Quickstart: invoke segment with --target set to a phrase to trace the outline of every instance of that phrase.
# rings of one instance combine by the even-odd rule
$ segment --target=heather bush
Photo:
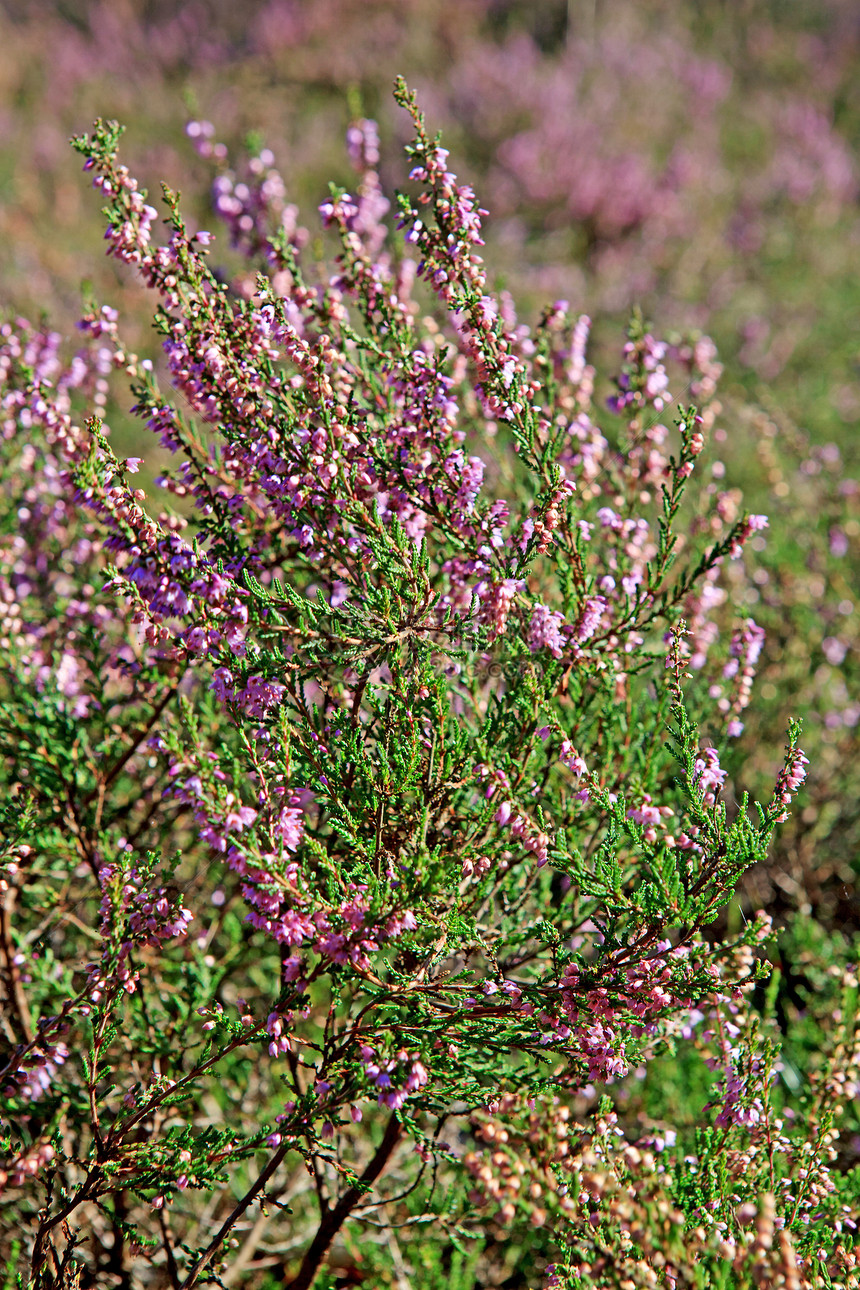
[[[130,279],[92,257],[90,210],[69,156],[66,137],[98,113],[134,122],[136,173],[183,188],[186,217],[208,223],[209,166],[189,159],[182,133],[187,108],[215,122],[233,157],[248,134],[252,156],[216,175],[215,208],[226,216],[234,184],[253,188],[265,171],[284,168],[290,201],[305,213],[319,202],[332,175],[349,185],[349,168],[338,143],[348,112],[378,114],[383,144],[382,180],[387,191],[406,182],[394,138],[405,138],[404,118],[389,108],[390,68],[406,69],[493,212],[485,227],[493,286],[507,285],[529,318],[558,296],[595,318],[588,344],[602,402],[629,308],[640,304],[663,338],[680,344],[687,329],[714,337],[722,366],[711,486],[726,514],[748,497],[751,510],[781,517],[770,543],[756,550],[758,580],[731,589],[766,635],[760,663],[765,673],[748,738],[724,768],[765,795],[789,717],[802,716],[813,781],[804,811],[779,836],[740,894],[745,914],[776,899],[781,914],[808,908],[839,931],[856,920],[856,733],[850,722],[858,625],[849,575],[857,497],[841,490],[857,472],[856,338],[848,321],[857,311],[856,275],[845,271],[857,243],[858,29],[852,0],[774,5],[751,0],[735,22],[721,3],[654,0],[625,5],[430,0],[314,0],[313,5],[257,0],[240,10],[222,3],[175,5],[164,0],[86,0],[72,8],[9,0],[0,17],[5,130],[0,138],[0,232],[5,246],[4,289],[8,305],[36,318],[49,300],[52,325],[63,331],[77,320],[83,266],[96,296],[121,308],[124,344],[147,354],[149,317]],[[122,399],[108,408],[117,453],[143,456],[146,484],[166,465],[164,450],[143,449],[140,429]],[[213,270],[238,290],[253,288],[253,276],[230,260],[225,239],[216,244]],[[849,543],[846,555],[831,549],[831,527]],[[672,392],[687,402],[686,377]]]
[[[699,333],[662,340],[634,313],[613,372],[594,370],[587,318],[558,299],[526,326],[509,295],[492,290],[480,252],[484,214],[400,81],[395,95],[411,126],[409,185],[388,205],[373,122],[350,125],[351,192],[333,186],[316,234],[305,232],[272,156],[257,149],[243,171],[202,120],[187,131],[215,174],[216,235],[185,222],[176,193],[164,189],[164,222],[118,156],[119,128],[104,120],[74,142],[105,205],[108,255],[154,299],[162,362],[134,353],[111,305],[88,305],[77,348],[46,327],[10,320],[1,331],[5,516],[1,553],[4,822],[0,975],[4,992],[3,1243],[7,1281],[41,1287],[241,1285],[856,1286],[857,946],[796,917],[780,943],[796,972],[787,987],[768,913],[737,901],[789,819],[808,764],[798,729],[749,724],[764,638],[747,599],[766,585],[777,613],[780,587],[757,576],[768,523],[706,468],[709,439],[720,436],[715,346]],[[126,398],[147,433],[143,458],[119,452],[110,410]],[[739,790],[746,764],[764,787],[755,800]]]

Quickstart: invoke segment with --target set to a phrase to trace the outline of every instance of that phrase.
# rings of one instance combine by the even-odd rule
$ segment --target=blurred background
[[[4,307],[71,333],[85,292],[121,311],[123,333],[138,351],[157,353],[148,301],[122,268],[102,255],[99,203],[67,141],[100,114],[126,123],[123,159],[154,195],[162,180],[182,190],[185,214],[212,229],[211,171],[184,135],[189,118],[208,119],[231,153],[270,148],[301,221],[312,229],[329,181],[352,182],[342,139],[352,116],[372,116],[380,123],[383,183],[388,191],[404,181],[407,123],[391,102],[391,84],[400,72],[417,91],[432,128],[442,129],[453,167],[489,207],[486,259],[496,285],[512,291],[524,321],[535,321],[543,304],[560,297],[594,318],[593,348],[605,370],[616,370],[629,310],[637,304],[662,337],[693,327],[714,337],[724,369],[709,489],[771,518],[742,608],[768,631],[755,694],[731,758],[737,784],[767,797],[782,756],[788,717],[801,716],[811,768],[808,788],[767,865],[751,871],[728,919],[764,905],[782,921],[786,998],[802,1010],[834,946],[856,936],[860,788],[858,654],[860,327],[860,8],[855,0],[530,0],[171,0],[6,0],[0,7],[0,226]],[[110,415],[124,450],[146,450],[145,434],[121,407]]]
[[[525,304],[561,295],[615,329],[637,302],[659,330],[692,324],[710,331],[728,368],[728,388],[754,395],[777,386],[784,410],[849,451],[860,413],[857,385],[860,140],[860,8],[851,0],[255,0],[238,5],[222,0],[5,0],[0,7],[0,221],[7,301],[18,308],[49,308],[59,321],[76,317],[82,279],[114,285],[98,253],[94,199],[66,142],[99,115],[119,118],[128,128],[126,159],[152,191],[164,179],[198,202],[208,182],[182,132],[189,115],[206,116],[231,148],[255,131],[272,151],[305,218],[326,195],[328,180],[351,180],[342,138],[351,113],[377,118],[383,137],[383,180],[391,187],[403,178],[405,123],[389,96],[395,74],[404,74],[491,213],[489,263]]]

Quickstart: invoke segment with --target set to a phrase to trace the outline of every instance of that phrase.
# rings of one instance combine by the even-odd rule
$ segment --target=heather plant
[[[317,202],[331,173],[348,183],[348,167],[336,145],[347,99],[378,112],[383,141],[404,131],[387,104],[388,67],[406,67],[477,181],[494,216],[484,225],[494,274],[530,313],[558,294],[595,318],[588,345],[603,400],[619,330],[632,303],[642,304],[662,335],[679,342],[686,326],[715,337],[724,367],[715,440],[731,433],[731,452],[720,452],[712,485],[730,511],[739,488],[757,511],[783,515],[778,540],[756,554],[780,588],[775,597],[757,584],[734,587],[766,634],[763,662],[770,674],[759,694],[756,720],[767,719],[766,737],[749,743],[760,793],[776,769],[763,750],[780,743],[789,716],[803,716],[807,742],[817,739],[821,711],[836,711],[813,677],[830,668],[828,687],[852,692],[852,646],[838,663],[811,646],[826,618],[843,644],[853,638],[852,618],[838,610],[851,596],[823,530],[812,537],[816,554],[804,548],[810,515],[851,523],[852,500],[839,492],[838,471],[856,472],[856,344],[844,320],[856,312],[854,277],[843,270],[856,239],[857,31],[853,7],[842,0],[778,7],[750,3],[743,22],[728,22],[722,6],[653,0],[634,7],[471,3],[332,0],[302,6],[259,0],[238,16],[229,6],[86,2],[71,16],[49,4],[7,5],[1,17],[0,78],[6,88],[7,131],[0,143],[0,231],[8,251],[3,279],[8,301],[32,316],[49,300],[55,328],[77,319],[81,265],[92,271],[95,294],[121,306],[125,345],[147,352],[148,315],[129,279],[92,261],[87,197],[72,171],[66,136],[99,111],[135,121],[138,168],[185,190],[185,217],[204,220],[208,169],[181,152],[182,99],[216,120],[231,148],[255,127],[254,175],[219,158],[214,205],[256,220],[229,185],[253,191],[262,172],[277,171],[268,143],[288,169],[290,205]],[[827,823],[857,798],[851,726],[845,726],[840,756],[812,757],[822,785],[810,797],[817,843],[790,900],[800,905],[828,851],[852,856],[851,831]],[[764,903],[774,875],[797,868],[789,832],[781,834],[749,909]],[[141,455],[140,427],[121,400],[109,409],[118,453]],[[818,614],[808,614],[795,569],[811,562],[828,585]],[[832,443],[842,456],[812,480],[796,470],[809,454],[790,445],[805,437],[816,453]],[[237,269],[221,240],[212,267],[237,290],[253,289],[253,271]],[[402,181],[396,146],[385,146],[385,188]],[[148,450],[143,469],[147,485],[165,463],[163,451]],[[771,495],[784,474],[793,481],[788,496]],[[766,462],[757,447],[764,434],[772,450]]]
[[[163,367],[133,352],[110,305],[88,305],[74,353],[48,328],[10,320],[1,335],[5,527],[0,553],[5,801],[0,976],[4,993],[3,1245],[9,1285],[291,1285],[367,1284],[604,1286],[855,1285],[857,976],[850,938],[812,947],[809,1007],[794,1010],[769,971],[771,923],[764,911],[729,927],[725,909],[788,820],[808,764],[794,723],[763,754],[781,763],[759,801],[725,792],[749,711],[763,640],[742,599],[767,522],[703,472],[720,370],[711,341],[698,334],[664,342],[634,313],[606,403],[588,350],[589,319],[557,300],[529,327],[491,286],[480,253],[484,212],[400,81],[395,96],[411,125],[409,187],[388,206],[374,123],[356,119],[348,134],[353,192],[333,186],[314,239],[303,229],[270,153],[235,164],[204,120],[187,131],[215,175],[216,234],[193,229],[166,188],[164,221],[118,156],[119,127],[103,120],[74,143],[105,205],[107,253],[154,297]],[[124,384],[150,437],[155,471],[117,451],[109,416]],[[235,272],[212,271],[211,249],[223,238],[238,258]],[[681,1106],[664,1100],[670,1071],[688,1086]],[[815,933],[794,927],[800,959]]]

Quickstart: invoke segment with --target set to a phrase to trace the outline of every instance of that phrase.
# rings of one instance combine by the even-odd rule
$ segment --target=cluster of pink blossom
[[[59,1071],[71,1054],[66,1043],[61,1040],[40,1041],[35,1046],[27,1045],[19,1060],[13,1057],[14,1073],[10,1084],[5,1091],[6,1096],[18,1096],[29,1102],[41,1098],[51,1087]],[[43,1031],[51,1027],[52,1019],[44,1019]]]
[[[457,177],[446,168],[448,153],[428,138],[414,100],[401,81],[397,91],[398,101],[410,111],[417,137],[407,150],[417,162],[409,176],[424,187],[417,203],[401,199],[400,223],[408,243],[415,246],[422,256],[417,268],[418,276],[428,281],[451,312],[464,352],[475,365],[477,376],[476,391],[482,400],[485,414],[518,423],[528,420],[534,390],[524,383],[525,371],[495,303],[488,293],[486,271],[474,248],[483,245],[481,220],[487,212],[478,206],[471,186],[457,184]],[[436,225],[422,218],[423,207],[432,204]]]
[[[809,760],[801,750],[795,746],[789,749],[786,763],[778,776],[773,798],[772,806],[778,813],[776,817],[779,822],[784,821],[788,816],[787,808],[806,779]]]
[[[535,855],[539,868],[546,864],[552,839],[551,834],[534,822],[525,810],[512,801],[513,791],[506,771],[479,764],[474,769],[480,781],[486,781],[485,799],[492,799],[500,788],[505,799],[496,808],[493,818],[496,824],[509,832],[511,837],[520,841],[525,850]]]
[[[545,604],[539,603],[533,607],[529,628],[529,647],[533,653],[546,648],[556,658],[562,658],[566,638],[562,632],[566,625],[562,613],[550,610]]]
[[[165,940],[184,939],[194,915],[181,904],[181,896],[153,883],[150,878],[132,866],[128,867],[124,853],[117,863],[100,865],[98,878],[102,893],[101,908],[101,932],[105,942],[105,963],[92,969],[90,975],[90,998],[95,1001],[106,975],[121,985],[128,994],[135,991],[139,975],[128,963],[134,946],[160,946]],[[115,964],[107,962],[115,951],[117,960]],[[131,848],[126,844],[123,850],[132,855]]]
[[[625,1050],[630,1038],[669,1012],[685,1012],[691,1004],[678,973],[687,967],[689,950],[666,942],[657,946],[655,955],[615,972],[611,970],[596,984],[589,986],[583,969],[573,962],[567,965],[560,983],[561,1015],[541,1039],[546,1043],[562,1042],[573,1051],[579,1050],[587,1064],[589,1079],[605,1081],[623,1076],[629,1068]],[[627,1017],[624,1025],[619,1024],[621,1015]]]
[[[415,930],[418,925],[413,910],[396,905],[387,913],[372,916],[365,886],[344,882],[341,899],[320,902],[320,894],[294,857],[303,841],[308,794],[266,778],[260,788],[257,807],[242,806],[226,785],[227,777],[212,752],[190,777],[186,761],[172,761],[169,773],[174,780],[173,797],[192,806],[202,841],[224,856],[227,863],[242,879],[242,894],[249,909],[246,920],[285,947],[308,949],[326,961],[366,973],[371,971],[371,959],[381,946]],[[307,967],[302,956],[294,953],[282,962],[282,980],[302,985]],[[249,713],[259,720],[263,712]],[[266,743],[260,745],[264,757]],[[272,1032],[276,1040],[281,1031]]]
[[[701,794],[703,805],[712,808],[716,805],[717,798],[725,783],[728,772],[721,767],[718,752],[715,748],[704,748],[694,764],[693,782],[697,790]]]
[[[761,531],[768,527],[769,522],[767,516],[755,514],[747,516],[738,530],[730,550],[731,558],[736,559],[740,557],[746,542],[753,533]]]
[[[625,366],[643,374],[643,379],[633,384],[631,371],[624,369],[618,380],[618,393],[610,397],[608,404],[613,411],[620,412],[635,408],[641,408],[650,404],[659,412],[673,400],[668,390],[668,376],[664,363],[668,349],[666,342],[659,341],[649,333],[645,333],[638,341],[627,341],[624,350]]]
[[[0,1170],[0,1194],[8,1188],[17,1189],[33,1178],[54,1161],[57,1153],[49,1143],[41,1143],[30,1151],[25,1150],[8,1162],[8,1167]]]
[[[410,1094],[417,1092],[427,1084],[430,1075],[417,1055],[401,1049],[389,1058],[383,1056],[371,1045],[361,1043],[359,1053],[365,1076],[377,1092],[378,1104],[397,1111],[404,1106]]]
[[[221,166],[212,188],[213,209],[229,230],[231,246],[248,256],[262,254],[275,267],[280,266],[280,255],[276,247],[278,240],[285,237],[288,243],[299,248],[307,239],[307,232],[298,226],[298,208],[286,201],[286,189],[283,178],[274,164],[274,154],[265,147],[247,161],[247,176],[241,179],[227,167],[228,150],[223,143],[214,142],[215,128],[211,122],[193,120],[186,125],[186,132],[201,157]],[[207,233],[197,233],[196,240],[201,247],[208,247],[212,237]]]
[[[631,807],[627,812],[626,817],[642,827],[644,840],[652,844],[656,842],[658,837],[658,830],[662,831],[664,835],[663,839],[666,845],[674,845],[674,838],[670,835],[665,833],[666,823],[674,814],[673,809],[666,805],[655,805],[651,794],[644,792],[638,804]]]
[[[765,631],[750,618],[733,633],[731,644],[731,657],[723,669],[723,678],[733,680],[733,692],[730,699],[719,697],[718,704],[721,710],[732,715],[727,724],[727,734],[735,738],[743,732],[743,724],[738,717],[749,704],[758,661],[765,642]]]
[[[512,606],[517,593],[524,588],[524,580],[508,578],[483,588],[481,594],[481,612],[483,620],[487,623],[491,630],[493,640],[504,636]]]

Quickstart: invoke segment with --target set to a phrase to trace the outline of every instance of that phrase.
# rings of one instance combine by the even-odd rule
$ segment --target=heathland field
[[[57,1290],[228,1287],[561,1290],[641,1287],[860,1287],[860,1037],[857,1026],[860,842],[860,15],[853,0],[247,0],[7,1],[0,11],[0,827],[0,1286]]]

